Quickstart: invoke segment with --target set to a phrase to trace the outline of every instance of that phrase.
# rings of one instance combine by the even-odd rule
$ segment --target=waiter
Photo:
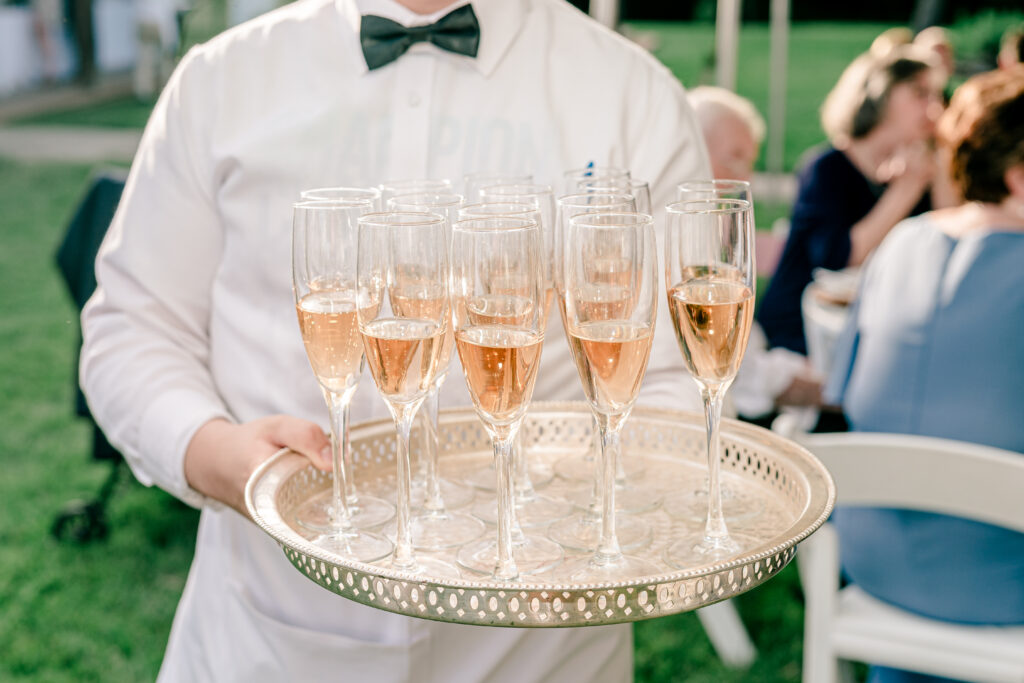
[[[409,618],[362,606],[329,593],[295,571],[274,541],[244,516],[243,487],[252,470],[281,446],[290,446],[327,470],[324,404],[304,351],[294,313],[290,275],[291,206],[301,189],[329,185],[365,186],[396,178],[459,178],[472,171],[528,173],[549,181],[589,161],[623,166],[652,183],[654,206],[667,204],[678,180],[709,176],[706,153],[683,89],[667,69],[641,50],[560,0],[301,0],[235,28],[188,53],[164,90],[147,127],[117,213],[97,263],[98,291],[83,312],[82,380],[94,415],[144,484],[159,486],[202,511],[195,555],[160,670],[160,681],[624,681],[632,679],[631,626],[530,630],[458,626]],[[641,400],[664,407],[696,407],[667,319],[663,314]],[[559,325],[550,326],[534,399],[574,399],[583,397]],[[352,405],[353,421],[387,416],[371,381],[363,381]],[[442,405],[469,404],[463,380],[446,381]]]

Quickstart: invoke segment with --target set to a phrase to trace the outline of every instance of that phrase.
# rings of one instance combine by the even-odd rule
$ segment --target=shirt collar
[[[526,12],[524,0],[459,0],[431,15],[419,15],[409,10],[394,0],[335,0],[342,18],[357,38],[357,47],[362,14],[373,14],[387,18],[407,26],[423,25],[432,23],[463,5],[472,4],[481,26],[481,40],[477,56],[471,60],[477,70],[484,76],[490,75],[499,64],[523,26]],[[369,73],[363,62],[363,73]]]

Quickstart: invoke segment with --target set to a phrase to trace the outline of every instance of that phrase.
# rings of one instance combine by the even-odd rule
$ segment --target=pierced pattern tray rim
[[[595,594],[606,591],[656,590],[660,587],[711,577],[760,563],[770,565],[773,558],[779,561],[776,568],[762,578],[748,581],[740,590],[718,594],[713,598],[667,612],[639,614],[632,618],[593,622],[598,625],[631,621],[695,609],[736,595],[759,585],[782,569],[793,557],[797,545],[817,530],[830,516],[836,500],[835,484],[824,465],[805,448],[766,429],[736,420],[722,419],[722,434],[737,435],[749,441],[760,442],[768,448],[784,447],[781,454],[806,477],[811,490],[803,512],[790,526],[796,533],[784,533],[765,541],[770,542],[786,537],[768,547],[760,546],[726,561],[654,575],[604,583],[555,583],[530,580],[528,576],[513,582],[500,582],[487,578],[455,579],[415,575],[387,567],[347,560],[317,547],[293,530],[269,501],[277,499],[270,493],[300,470],[312,465],[302,456],[283,448],[253,471],[245,490],[246,506],[254,522],[277,542],[298,571],[328,590],[338,593],[318,581],[299,566],[308,560],[353,572],[357,577],[449,591],[474,591],[485,597],[492,592],[502,596],[519,592],[559,595],[578,593]],[[591,413],[587,404],[580,402],[533,402],[528,416],[537,420],[549,415]],[[637,406],[632,415],[654,420],[703,422],[703,416],[681,411]],[[553,623],[549,624],[487,623],[472,619],[464,620],[438,617],[361,601],[357,601],[389,611],[435,620],[483,625],[512,626],[577,626],[582,624]],[[393,429],[393,422],[388,418],[353,424],[352,437],[357,440],[363,434]],[[471,407],[442,410],[442,418],[477,417]]]

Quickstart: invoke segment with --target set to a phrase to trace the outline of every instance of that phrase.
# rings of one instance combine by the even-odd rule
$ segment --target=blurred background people
[[[50,83],[57,81],[71,69],[71,58],[64,37],[66,21],[63,0],[32,0],[30,4],[33,12],[33,30],[42,60],[42,74],[45,82]]]
[[[884,56],[890,53],[893,49],[913,43],[914,35],[909,28],[902,26],[897,26],[884,31],[874,39],[868,51],[877,56]]]
[[[752,329],[748,348],[730,394],[737,413],[746,419],[767,425],[781,406],[816,406],[820,404],[822,383],[804,356],[783,348],[768,349],[763,331],[756,323]],[[714,86],[700,86],[688,91],[690,103],[693,107],[708,149],[713,176],[719,179],[751,180],[766,128],[763,117],[749,100],[729,90]]]
[[[913,40],[913,45],[918,46],[934,55],[936,62],[935,68],[941,79],[941,87],[944,98],[944,103],[948,103],[951,96],[950,82],[955,72],[955,55],[953,45],[948,32],[945,28],[938,26],[930,26],[917,33]]]
[[[861,264],[899,220],[932,208],[928,191],[934,176],[934,153],[930,145],[936,120],[942,111],[941,80],[930,55],[915,46],[901,45],[879,55],[873,50],[858,57],[848,66],[824,102],[820,117],[830,144],[807,163],[799,174],[799,187],[791,219],[791,228],[778,267],[759,306],[758,318],[772,347],[785,347],[803,355],[807,353],[800,298],[816,267],[837,270]]]
[[[1017,65],[1024,63],[1024,23],[1010,28],[1003,35],[1000,45],[1000,51],[998,55],[998,66],[1001,68],[1011,68]]]
[[[729,90],[714,86],[699,86],[688,91],[689,100],[697,116],[708,150],[714,178],[751,181],[754,164],[759,156],[760,148],[765,136],[766,126],[764,119],[751,102]]]
[[[957,91],[938,128],[939,142],[948,151],[953,181],[967,203],[904,220],[886,238],[867,267],[846,340],[829,383],[828,398],[841,402],[853,430],[947,437],[1024,453],[1024,423],[1021,418],[1021,389],[1024,385],[1024,348],[1016,341],[1024,330],[1024,88],[1024,65],[972,77]],[[936,619],[979,624],[1024,624],[1024,534],[957,518],[914,511],[854,508],[837,510],[833,518],[841,538],[843,570],[849,578],[875,597]],[[871,681],[938,680],[878,669]]]
[[[95,33],[93,10],[93,0],[65,0],[65,14],[68,18],[72,33],[77,67],[75,74],[75,80],[81,85],[92,85],[96,79],[97,75]]]
[[[188,2],[184,0],[136,0],[136,35],[138,50],[133,72],[133,93],[141,100],[152,100],[157,96],[173,70],[180,39],[180,18],[188,8]]]

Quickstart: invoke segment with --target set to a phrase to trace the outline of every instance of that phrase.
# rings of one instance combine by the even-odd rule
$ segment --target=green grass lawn
[[[105,128],[120,128],[135,129],[144,127],[153,108],[153,103],[140,101],[134,97],[124,97],[85,107],[50,111],[11,121],[13,125],[87,126]]]
[[[785,169],[793,169],[805,151],[825,139],[817,118],[819,107],[845,67],[854,57],[868,48],[873,38],[890,26],[871,23],[795,23],[790,28],[786,96],[786,126],[784,159]],[[629,25],[634,31],[653,32],[658,37],[654,53],[688,87],[713,83],[714,27],[710,24],[691,23],[635,22]],[[770,63],[770,32],[768,24],[746,23],[741,27],[737,77],[737,92],[750,99],[767,120],[771,80]],[[763,152],[759,167],[763,169]]]
[[[4,292],[4,314],[0,319],[0,468],[0,495],[5,513],[0,517],[0,681],[144,681],[155,677],[192,554],[197,514],[157,489],[144,489],[126,474],[109,509],[112,532],[108,540],[88,546],[63,545],[50,537],[49,528],[56,513],[68,499],[92,496],[104,478],[109,466],[89,460],[90,435],[85,425],[73,415],[72,375],[78,340],[76,312],[54,265],[54,254],[70,215],[87,185],[90,169],[80,166],[23,164],[0,160],[0,245],[0,286]],[[694,681],[798,681],[803,608],[793,566],[763,587],[738,599],[740,610],[762,655],[749,672],[728,671],[718,662],[695,615],[689,613],[636,625],[636,679],[643,682]]]
[[[90,432],[73,414],[72,372],[77,346],[77,313],[57,273],[53,256],[71,212],[85,187],[88,168],[62,165],[32,166],[0,160],[0,286],[4,292],[4,315],[0,317],[0,398],[4,405],[0,414],[0,498],[4,507],[0,523],[0,681],[141,681],[155,678],[177,599],[181,592],[194,543],[196,514],[162,492],[126,482],[121,486],[110,511],[114,532],[107,542],[85,547],[62,545],[50,537],[49,528],[55,514],[68,499],[92,496],[108,471],[107,465],[89,460]]]

